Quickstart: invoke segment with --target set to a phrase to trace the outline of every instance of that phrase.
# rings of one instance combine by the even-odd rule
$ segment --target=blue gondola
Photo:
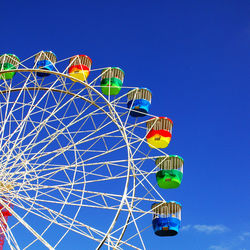
[[[173,201],[168,201],[170,202],[160,203],[155,203],[152,205],[152,209],[154,213],[153,215],[153,219],[152,223],[154,232],[157,236],[173,236],[178,234],[181,222],[181,204],[177,202]]]
[[[150,90],[146,88],[138,88],[128,92],[127,96],[128,100],[127,102],[127,106],[130,110],[130,115],[133,117],[141,117],[146,115],[149,111],[150,106],[151,104],[152,94]]]
[[[54,71],[55,69],[54,63],[55,64],[57,60],[57,59],[55,54],[51,51],[41,51],[36,55],[35,60],[36,67],[37,69],[41,69],[49,71]],[[50,73],[37,72],[37,76],[41,77],[45,77],[50,75]]]

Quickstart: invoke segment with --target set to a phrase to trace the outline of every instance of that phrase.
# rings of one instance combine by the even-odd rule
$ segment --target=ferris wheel
[[[164,149],[171,142],[173,122],[168,117],[155,117],[149,113],[152,95],[148,88],[124,85],[124,71],[117,67],[105,67],[91,70],[92,61],[87,55],[77,55],[59,61],[52,51],[42,51],[22,61],[13,54],[0,55],[0,206],[0,249],[18,249],[83,249],[75,247],[72,239],[79,243],[86,242],[93,248],[128,249],[146,249],[143,238],[145,230],[152,230],[152,238],[158,236],[171,236],[178,233],[181,219],[181,203],[164,200],[165,189],[176,188],[181,184],[183,172],[183,160],[180,156],[167,154]]]

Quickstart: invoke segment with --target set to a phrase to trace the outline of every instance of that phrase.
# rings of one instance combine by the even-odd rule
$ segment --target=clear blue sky
[[[153,96],[151,114],[169,116],[174,122],[173,140],[167,150],[168,154],[179,154],[185,159],[183,184],[176,190],[168,191],[168,199],[180,201],[183,205],[182,230],[178,236],[170,238],[154,237],[152,230],[146,233],[145,242],[148,249],[193,250],[207,249],[224,250],[250,249],[250,165],[250,138],[249,134],[250,122],[250,2],[246,0],[192,1],[181,0],[177,1],[122,1],[116,0],[94,1],[47,1],[11,1],[2,0],[0,5],[1,13],[0,53],[14,53],[22,59],[30,56],[41,50],[53,50],[61,59],[77,54],[87,54],[93,59],[93,68],[114,65],[120,66],[126,73],[126,84],[133,86],[145,86],[152,90]]]

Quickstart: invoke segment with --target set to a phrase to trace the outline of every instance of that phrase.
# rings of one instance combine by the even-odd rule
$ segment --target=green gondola
[[[108,68],[104,70],[103,70],[102,74],[101,83],[101,89],[103,94],[106,95],[115,95],[119,94],[120,91],[123,84],[124,78],[124,71],[117,67],[111,67],[113,68]]]
[[[175,155],[170,155],[167,157],[161,157],[157,158],[155,162],[156,164],[160,169],[161,170],[157,172],[156,177],[158,185],[160,188],[169,189],[176,188],[180,186],[183,176],[183,165],[184,161],[182,157]]]
[[[17,69],[19,65],[20,61],[20,60],[16,55],[12,54],[4,54],[0,56],[0,71],[7,70]],[[0,75],[0,79],[2,79],[9,80],[13,78],[15,74],[15,72],[9,72],[1,74]]]

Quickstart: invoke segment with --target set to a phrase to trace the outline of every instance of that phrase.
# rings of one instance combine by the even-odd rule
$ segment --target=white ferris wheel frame
[[[134,164],[133,154],[130,147],[131,146],[129,140],[127,133],[127,129],[113,105],[113,103],[92,86],[85,81],[81,81],[65,73],[61,73],[56,71],[50,71],[49,73],[58,77],[66,78],[72,81],[77,81],[81,83],[85,88],[89,89],[99,96],[106,104],[111,112],[109,113],[107,112],[100,106],[77,93],[73,93],[69,91],[38,86],[39,87],[14,88],[5,90],[5,92],[23,91],[28,90],[45,91],[49,91],[47,90],[58,92],[78,98],[90,103],[92,105],[93,105],[99,110],[105,113],[112,121],[115,124],[122,135],[127,148],[127,170],[126,179],[123,191],[123,193],[120,197],[121,201],[114,218],[108,229],[106,233],[98,232],[98,230],[94,228],[90,229],[97,233],[102,235],[102,240],[100,240],[97,249],[100,249],[104,244],[118,249],[120,244],[126,244],[126,245],[134,248],[135,247],[127,242],[122,241],[125,232],[131,218],[131,216],[134,221],[132,208],[135,200],[140,200],[140,197],[135,197],[136,183],[136,175],[134,169],[135,162]],[[0,198],[0,204],[6,209],[25,227],[39,240],[47,247],[50,249],[54,249],[48,242],[17,214],[15,212],[10,206],[6,205],[4,201]],[[123,206],[128,202],[128,196],[130,200],[131,200],[129,205],[127,204],[129,209],[125,223],[121,231],[119,238],[117,239],[110,235],[111,231],[112,231],[121,211],[123,210]],[[29,73],[33,74],[40,73],[48,73],[48,70],[29,68],[23,69],[15,69],[0,71],[0,74],[13,72],[18,73]],[[14,249],[19,249],[17,244],[13,235],[11,235],[11,230],[6,230],[6,239],[10,242],[16,243]],[[133,185],[132,192],[128,195],[128,191],[129,181],[131,176],[133,176]],[[163,198],[159,193],[160,199],[156,200],[156,199],[141,198],[141,200],[155,201],[162,202]],[[165,155],[167,155],[164,151],[158,150]],[[143,214],[152,213],[150,210]],[[139,237],[141,237],[139,230],[137,228]],[[141,143],[144,142],[145,138],[141,139]],[[0,95],[4,93],[4,91],[0,91]],[[116,243],[111,243],[113,239]],[[145,124],[145,122],[141,122],[141,124]],[[156,159],[153,156],[152,159]],[[84,192],[88,192],[86,189]],[[143,241],[141,238],[141,240],[143,245]],[[144,250],[145,248],[144,244],[143,246]],[[71,230],[70,228],[67,230]],[[88,237],[87,235],[84,236]]]

